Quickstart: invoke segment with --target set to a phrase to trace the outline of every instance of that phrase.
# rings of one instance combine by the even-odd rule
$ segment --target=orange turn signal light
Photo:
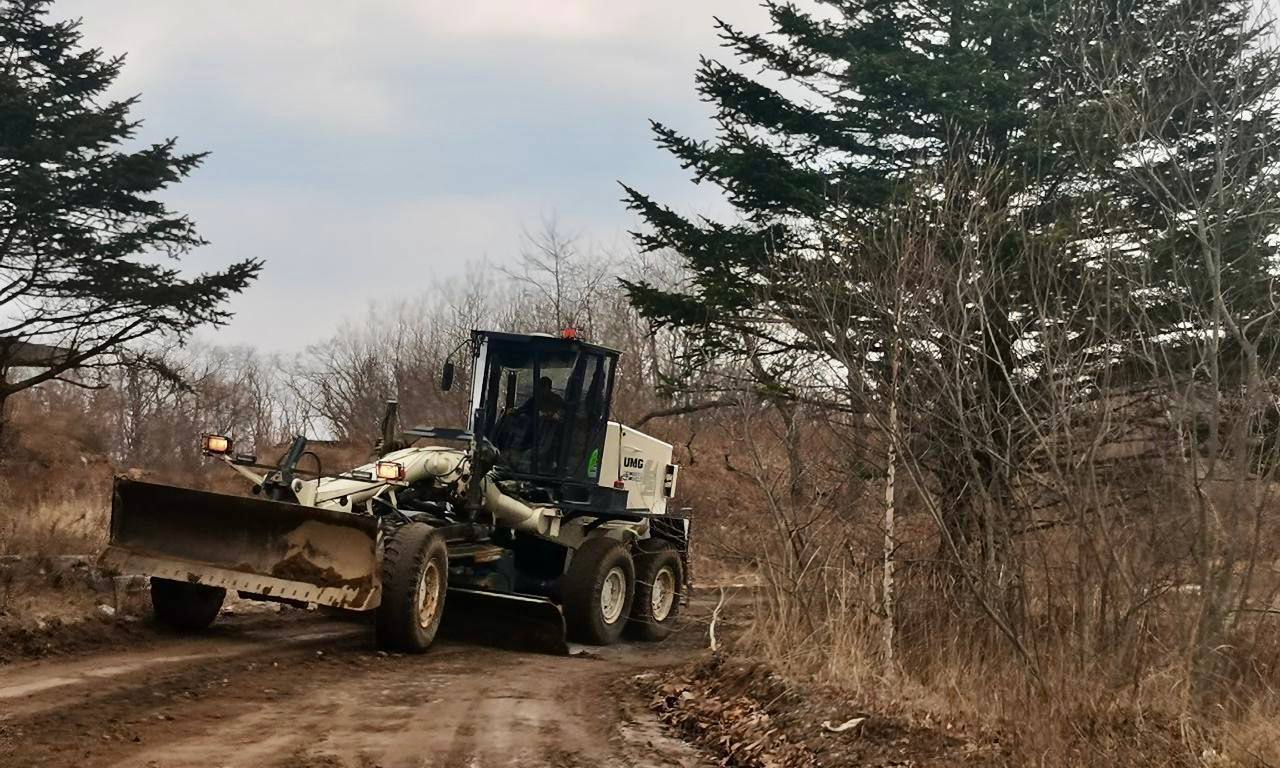
[[[230,453],[232,446],[232,442],[230,438],[225,436],[213,434],[207,434],[202,437],[202,449],[205,454],[225,454]]]
[[[386,481],[403,481],[405,478],[405,469],[403,465],[397,462],[389,461],[381,461],[376,463],[375,472],[378,479]]]

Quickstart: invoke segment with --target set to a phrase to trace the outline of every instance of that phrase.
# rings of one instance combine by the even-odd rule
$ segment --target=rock
[[[116,616],[116,610],[114,607],[104,604],[98,604],[97,609],[98,613],[105,617],[110,618]]]

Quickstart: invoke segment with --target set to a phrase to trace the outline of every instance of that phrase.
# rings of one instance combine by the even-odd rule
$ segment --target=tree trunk
[[[896,585],[895,581],[896,551],[895,531],[896,527],[896,511],[895,506],[898,414],[896,396],[891,397],[889,409],[889,441],[884,502],[885,508],[884,520],[883,583],[883,606],[884,616],[883,639],[886,675],[892,676],[895,668],[896,622]]]
[[[882,599],[884,614],[883,639],[886,676],[893,678],[896,661],[896,585],[895,580],[896,558],[896,468],[899,438],[899,423],[898,404],[901,349],[901,290],[895,298],[893,336],[890,352],[890,368],[888,422],[888,445],[884,502],[883,585]]]
[[[8,406],[7,404],[9,393],[0,385],[0,463],[4,460],[8,453],[9,446],[8,442],[11,436],[7,428],[8,420]]]

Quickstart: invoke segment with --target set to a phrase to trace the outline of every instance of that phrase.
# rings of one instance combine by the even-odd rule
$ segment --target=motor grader
[[[447,601],[465,623],[499,613],[586,644],[613,644],[626,629],[638,639],[658,640],[670,633],[687,592],[689,517],[667,508],[679,479],[671,446],[609,419],[618,352],[574,337],[474,331],[466,344],[471,356],[472,384],[467,428],[399,427],[396,402],[388,402],[374,461],[336,474],[322,474],[305,438],[297,436],[276,465],[259,464],[256,456],[235,451],[231,436],[213,434],[203,437],[203,453],[227,464],[249,483],[253,495],[236,496],[116,477],[109,542],[102,564],[120,572],[149,575],[155,619],[178,630],[204,629],[216,619],[228,589],[244,597],[373,613],[376,639],[383,648],[404,652],[425,652],[436,636]],[[451,388],[455,367],[450,358],[441,371],[441,389]]]

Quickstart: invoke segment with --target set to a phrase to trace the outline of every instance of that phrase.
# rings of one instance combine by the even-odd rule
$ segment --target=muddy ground
[[[696,628],[656,645],[624,644],[565,657],[497,648],[445,637],[423,656],[384,655],[376,651],[369,627],[308,611],[236,616],[199,636],[126,633],[90,651],[75,650],[36,660],[20,660],[0,666],[0,766],[93,767],[98,766],[340,768],[479,768],[491,766],[709,766],[715,762],[684,742],[667,735],[633,681],[636,676],[686,662],[700,653],[700,633]]]

